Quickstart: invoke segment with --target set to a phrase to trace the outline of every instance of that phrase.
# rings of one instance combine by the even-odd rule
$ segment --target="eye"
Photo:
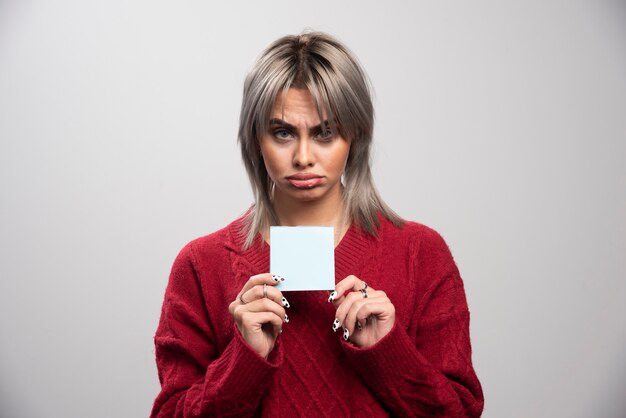
[[[321,131],[316,135],[316,139],[321,142],[330,142],[334,138],[334,134],[331,129],[326,129],[322,131]]]
[[[282,129],[277,129],[272,132],[274,133],[272,133],[274,137],[280,140],[287,140],[293,137],[292,136],[291,134],[288,130],[284,129],[280,128]]]

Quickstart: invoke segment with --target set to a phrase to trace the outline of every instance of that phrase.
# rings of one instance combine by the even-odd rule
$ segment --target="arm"
[[[255,412],[267,387],[272,381],[271,377],[282,362],[282,352],[279,342],[266,360],[253,351],[234,326],[233,337],[223,351],[219,352],[215,334],[210,324],[208,311],[193,260],[193,248],[189,244],[178,256],[173,266],[155,339],[157,365],[162,388],[154,403],[151,418],[215,416],[250,416]],[[227,309],[222,315],[229,315]]]
[[[398,318],[390,332],[374,345],[368,348],[360,348],[347,342],[342,344],[352,365],[372,391],[391,411],[400,416],[455,417],[479,417],[483,407],[482,389],[471,364],[471,349],[469,337],[469,315],[462,281],[445,242],[435,233],[429,232],[428,240],[421,243],[415,262],[415,270],[422,280],[430,284],[419,298],[412,318]]]

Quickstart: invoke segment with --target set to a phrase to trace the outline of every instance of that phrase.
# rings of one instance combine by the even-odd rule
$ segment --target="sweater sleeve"
[[[480,417],[484,401],[481,387],[472,365],[469,332],[469,313],[462,281],[446,244],[434,231],[429,231],[431,236],[427,243],[421,243],[416,262],[420,278],[430,283],[423,295],[416,295],[420,301],[415,306],[414,318],[396,318],[396,322],[389,334],[372,347],[362,349],[344,342],[343,346],[350,362],[365,383],[385,406],[396,415],[410,417]]]
[[[250,416],[257,410],[265,390],[271,383],[273,374],[282,362],[282,351],[279,341],[267,360],[261,357],[249,347],[235,326],[232,339],[222,352],[218,352],[216,339],[209,320],[209,315],[193,261],[191,244],[182,250],[174,263],[165,295],[160,321],[155,337],[156,359],[161,389],[154,403],[151,418],[175,418],[209,416]]]

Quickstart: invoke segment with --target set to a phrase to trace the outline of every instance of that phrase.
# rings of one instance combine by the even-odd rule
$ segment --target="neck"
[[[344,217],[343,191],[341,188],[337,188],[335,193],[330,194],[321,199],[317,199],[312,201],[296,201],[292,199],[288,199],[279,193],[275,193],[273,201],[275,211],[280,221],[280,225],[287,226],[332,226],[335,230],[335,245],[339,242],[343,236],[347,227]]]

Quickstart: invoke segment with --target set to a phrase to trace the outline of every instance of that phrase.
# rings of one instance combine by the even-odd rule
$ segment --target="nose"
[[[309,167],[314,165],[315,159],[312,147],[311,141],[307,138],[300,138],[297,142],[295,150],[294,149],[293,163],[295,167]]]

